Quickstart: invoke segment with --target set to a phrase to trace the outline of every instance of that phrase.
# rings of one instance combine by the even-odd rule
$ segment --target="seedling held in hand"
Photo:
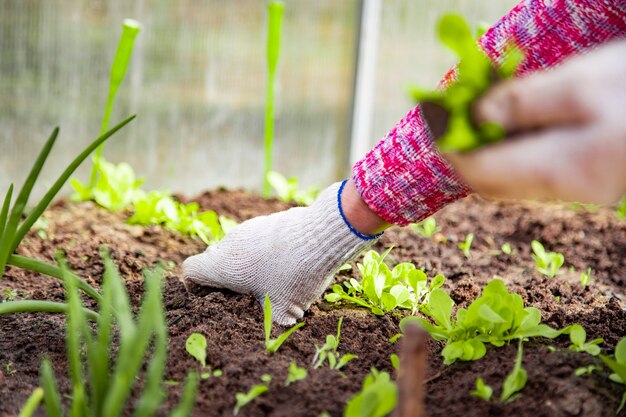
[[[308,371],[304,368],[298,367],[295,361],[291,361],[288,371],[288,376],[284,386],[288,386],[295,382],[306,379],[308,375]]]
[[[467,259],[471,258],[471,254],[470,250],[472,242],[474,237],[473,233],[466,234],[466,238],[464,242],[458,244],[458,246],[463,252],[463,253]]]
[[[339,344],[343,317],[341,317],[338,322],[337,331],[337,335],[327,335],[325,344],[321,346],[314,345],[316,352],[312,361],[314,369],[321,367],[326,359],[327,360],[331,369],[339,370],[351,360],[358,358],[358,356],[350,353],[344,355],[340,357],[337,353],[337,351]]]
[[[270,299],[268,294],[266,294],[264,304],[264,319],[265,341],[265,346],[267,351],[271,353],[276,352],[280,347],[294,331],[304,326],[304,323],[299,323],[295,325],[285,332],[280,335],[275,339],[271,339],[272,321],[272,309]]]
[[[500,126],[489,123],[475,124],[471,116],[473,104],[496,80],[511,77],[523,59],[523,53],[512,46],[502,55],[502,61],[499,67],[495,69],[490,61],[477,45],[477,40],[464,18],[456,14],[447,14],[440,19],[437,28],[438,36],[442,43],[454,52],[460,61],[457,70],[457,79],[444,90],[439,89],[433,92],[427,92],[415,88],[411,92],[415,100],[422,103],[422,110],[425,118],[437,138],[437,144],[442,152],[469,151],[490,143],[500,141],[504,136],[504,131]]]
[[[236,405],[233,411],[233,415],[237,416],[241,409],[252,401],[256,398],[269,390],[269,384],[271,381],[271,376],[267,374],[263,374],[261,377],[262,382],[264,383],[255,385],[246,393],[240,392],[236,393]]]
[[[202,379],[207,379],[211,377],[218,377],[222,375],[222,370],[211,371],[211,367],[207,367],[206,362],[206,352],[207,342],[205,336],[199,333],[193,333],[187,338],[185,346],[186,351],[202,365],[203,371],[200,375]]]
[[[545,251],[544,247],[538,240],[533,240],[531,243],[533,253],[532,257],[539,272],[551,278],[553,278],[560,273],[560,269],[565,260],[563,254],[556,252],[549,252]]]

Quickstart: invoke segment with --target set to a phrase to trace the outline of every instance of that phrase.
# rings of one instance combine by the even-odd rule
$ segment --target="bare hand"
[[[626,41],[618,41],[603,47],[587,55],[574,58],[558,68],[519,79],[508,80],[492,89],[477,103],[476,118],[480,121],[491,121],[501,124],[511,137],[500,144],[489,146],[472,153],[447,155],[458,172],[469,185],[480,194],[502,198],[523,198],[556,199],[604,204],[615,203],[626,190]]]

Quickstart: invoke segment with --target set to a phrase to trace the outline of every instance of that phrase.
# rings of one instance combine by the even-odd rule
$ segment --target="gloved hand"
[[[340,184],[336,183],[323,191],[317,200],[309,207],[299,207],[267,216],[257,217],[242,223],[219,242],[207,248],[205,252],[186,259],[183,265],[184,279],[203,285],[218,288],[226,288],[239,293],[252,293],[263,306],[264,297],[268,292],[272,306],[273,320],[282,325],[292,325],[319,298],[328,286],[339,267],[355,258],[360,253],[374,243],[375,238],[360,237],[351,231],[339,212],[338,200]]]
[[[626,189],[626,41],[618,41],[585,55],[571,59],[558,68],[519,79],[511,79],[492,89],[477,103],[476,114],[478,120],[498,122],[509,132],[518,134],[502,142],[471,153],[447,156],[462,178],[479,194],[505,198],[524,198],[557,199],[604,204],[616,202]]]

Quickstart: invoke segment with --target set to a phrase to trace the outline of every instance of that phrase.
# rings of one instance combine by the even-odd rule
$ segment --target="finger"
[[[463,179],[477,192],[482,195],[507,199],[527,199],[576,201],[605,204],[613,201],[621,192],[619,184],[611,184],[615,179],[615,163],[620,163],[605,152],[597,139],[595,149],[590,149],[590,142],[593,147],[594,134],[588,129],[568,129],[564,128],[521,138],[517,140],[494,145],[472,153],[447,155]]]
[[[539,127],[583,123],[589,116],[584,102],[578,96],[576,84],[581,82],[580,70],[575,67],[565,66],[554,70],[540,73],[536,73],[524,78],[507,80],[500,83],[485,94],[477,103],[474,110],[476,120],[480,122],[488,121],[498,123],[508,132],[524,131],[534,129]]]

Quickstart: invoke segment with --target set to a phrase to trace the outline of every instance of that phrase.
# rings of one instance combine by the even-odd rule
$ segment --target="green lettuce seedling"
[[[602,367],[595,365],[589,365],[585,367],[580,367],[575,370],[575,375],[580,377],[581,376],[589,375],[596,371],[601,371]]]
[[[318,187],[311,187],[306,190],[300,190],[298,178],[294,177],[287,178],[275,171],[270,171],[268,174],[268,180],[271,186],[275,191],[280,200],[286,202],[294,202],[301,205],[309,206],[315,201],[320,191]]]
[[[471,395],[475,396],[484,400],[489,401],[493,394],[493,389],[489,385],[485,384],[482,378],[478,377],[475,382],[475,389],[470,392]]]
[[[400,263],[392,269],[383,261],[392,248],[381,255],[375,251],[368,251],[363,257],[363,263],[357,263],[361,276],[361,282],[353,278],[341,285],[337,284],[333,285],[332,292],[325,296],[326,301],[333,303],[342,300],[370,309],[373,314],[381,316],[388,312],[397,308],[411,310],[413,314],[428,299],[430,292],[444,284],[445,278],[441,275],[436,275],[429,284],[425,273],[417,268],[411,263]]]
[[[434,133],[437,135],[441,134],[437,141],[438,147],[442,152],[469,151],[490,143],[500,141],[504,136],[504,131],[500,126],[489,123],[475,124],[472,118],[472,104],[498,80],[512,76],[524,57],[520,50],[511,45],[502,56],[500,64],[496,69],[477,44],[477,40],[464,18],[457,14],[445,14],[439,21],[437,27],[438,36],[441,42],[455,53],[459,59],[456,80],[444,89],[429,92],[415,88],[410,91],[416,101],[421,102],[424,115],[432,129],[435,123],[431,123],[431,114],[445,115],[447,130]]]
[[[585,287],[589,286],[592,282],[592,269],[588,268],[586,272],[581,272],[580,277],[580,281],[582,286]]]
[[[546,252],[543,245],[538,240],[533,240],[531,243],[531,247],[533,251],[532,257],[535,263],[538,272],[552,278],[561,273],[560,270],[565,261],[564,257],[561,253],[555,252]]]
[[[98,175],[94,186],[90,188],[74,178],[70,179],[70,184],[77,192],[72,196],[72,200],[77,201],[82,201],[93,198],[96,203],[112,212],[118,212],[129,207],[137,196],[138,190],[144,179],[137,179],[134,170],[129,164],[124,162],[117,164],[110,163],[101,157],[94,159],[94,168]]]
[[[390,361],[392,365],[392,366],[395,370],[399,370],[400,366],[400,360],[398,355],[394,353],[390,355]]]
[[[471,259],[471,253],[470,251],[474,236],[473,233],[470,233],[466,235],[466,238],[464,242],[458,244],[459,250],[460,248],[463,252],[464,256],[469,259],[470,257]]]
[[[626,385],[626,336],[617,343],[615,350],[614,357],[612,357],[605,355],[600,355],[599,357],[613,372],[609,377],[611,381],[620,384]],[[621,402],[616,413],[620,413],[624,408],[626,404],[626,390],[623,394]]]
[[[192,333],[187,339],[185,345],[186,351],[202,365],[203,371],[200,375],[202,379],[207,379],[211,377],[218,377],[222,375],[222,370],[212,370],[211,367],[206,365],[206,350],[207,344],[206,337],[199,333]]]
[[[315,345],[315,354],[312,361],[314,370],[321,367],[327,359],[330,369],[339,370],[351,360],[358,358],[358,356],[350,353],[340,356],[339,356],[337,352],[339,344],[343,317],[341,317],[338,322],[337,331],[337,335],[327,335],[325,344],[321,346]]]
[[[591,341],[587,342],[586,339],[586,332],[582,326],[578,324],[573,324],[575,325],[570,326],[569,334],[570,340],[572,344],[569,347],[571,350],[579,352],[585,352],[593,356],[597,356],[601,351],[599,346],[597,346],[605,341],[601,338],[597,338]]]
[[[288,386],[295,382],[306,379],[308,375],[306,368],[298,367],[295,361],[291,361],[288,371],[288,376],[285,382],[285,386]]]
[[[370,373],[365,377],[361,391],[354,395],[348,402],[344,410],[343,417],[361,417],[365,416],[372,417],[383,417],[388,415],[396,406],[398,395],[398,390],[396,385],[387,372],[380,372],[373,368]]]
[[[436,221],[434,217],[429,217],[417,223],[410,224],[410,227],[413,232],[426,238],[430,238],[441,231],[441,228],[437,226]]]
[[[264,383],[255,385],[246,393],[241,392],[237,392],[235,396],[236,400],[236,405],[233,411],[233,415],[237,416],[241,409],[252,401],[256,398],[269,390],[269,384],[273,378],[269,374],[264,374],[260,377],[263,382]]]
[[[523,345],[523,340],[519,339],[517,356],[513,370],[507,376],[503,384],[500,400],[502,402],[510,402],[519,397],[519,392],[525,387],[527,380],[527,372],[522,367]]]
[[[304,326],[304,323],[299,323],[295,325],[274,339],[271,338],[272,322],[272,309],[269,294],[266,294],[264,304],[264,319],[265,341],[265,347],[268,352],[273,353],[277,351],[280,347],[294,331]]]
[[[499,347],[512,340],[533,337],[554,338],[569,331],[569,326],[559,331],[541,323],[540,311],[533,307],[524,307],[523,299],[519,294],[509,293],[504,283],[498,279],[493,279],[483,290],[482,295],[473,301],[467,309],[461,308],[457,309],[455,318],[452,314],[455,303],[445,291],[437,289],[432,292],[428,301],[422,310],[434,323],[426,319],[413,316],[405,318],[399,323],[403,332],[407,322],[418,322],[435,340],[445,340],[446,344],[442,352],[445,364],[450,364],[458,360],[468,361],[480,359],[486,354],[486,343]]]

